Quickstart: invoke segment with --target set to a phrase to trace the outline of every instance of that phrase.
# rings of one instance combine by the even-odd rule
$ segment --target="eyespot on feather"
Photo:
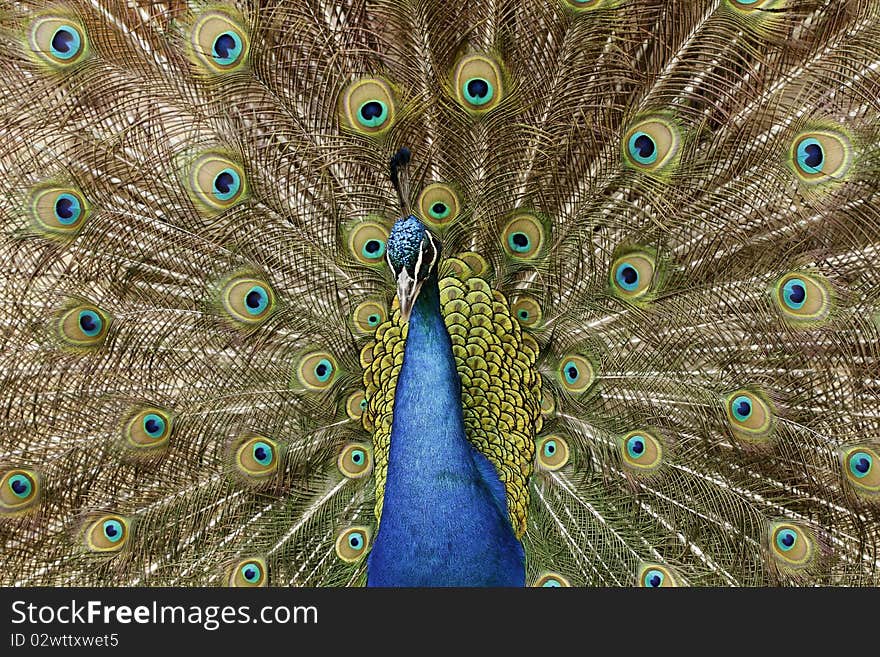
[[[725,0],[731,7],[741,12],[746,13],[757,12],[762,18],[773,14],[767,14],[767,10],[781,7],[786,4],[786,0]]]
[[[748,442],[759,443],[766,442],[772,435],[775,429],[776,421],[775,411],[769,400],[757,392],[745,389],[740,389],[726,396],[725,403],[725,408],[728,420],[735,437],[739,438]]]
[[[31,215],[31,224],[34,231],[48,238],[65,239],[75,236],[83,226],[89,214],[89,207],[84,197],[80,191],[71,187],[57,186],[39,186],[32,191],[30,195],[29,207]]]
[[[656,262],[654,256],[644,251],[633,251],[615,259],[610,269],[610,284],[612,293],[623,300],[632,301],[643,298],[652,290],[656,268]]]
[[[352,393],[347,397],[345,406],[348,417],[353,420],[360,420],[367,407],[367,402],[365,394],[363,390],[359,390]]]
[[[0,516],[14,516],[35,509],[39,501],[41,492],[41,482],[36,472],[28,469],[13,468],[0,473]]]
[[[96,553],[111,553],[121,551],[126,545],[129,539],[131,524],[130,520],[124,516],[113,514],[107,514],[95,518],[85,525],[84,540],[86,548],[90,551]]]
[[[31,25],[28,37],[29,48],[39,61],[57,70],[68,68],[84,61],[89,51],[88,38],[84,27],[79,21],[70,17],[59,15],[45,15],[35,19]]]
[[[141,451],[162,450],[167,447],[173,429],[173,419],[170,413],[157,407],[150,406],[130,412],[130,418],[123,424],[123,443],[126,448]]]
[[[536,454],[537,464],[540,469],[547,471],[555,471],[561,469],[568,463],[570,455],[568,443],[561,436],[555,435],[549,435],[538,440],[536,446]]]
[[[432,183],[424,188],[418,198],[419,213],[424,222],[433,227],[440,228],[451,223],[458,217],[462,203],[457,193],[451,186],[444,183]]]
[[[801,133],[794,138],[788,157],[790,167],[801,181],[808,185],[816,185],[827,182],[841,182],[846,179],[854,159],[854,149],[849,139],[844,133],[831,130],[814,130]]]
[[[347,240],[349,251],[354,258],[363,265],[381,267],[385,265],[385,256],[389,231],[386,226],[378,222],[370,220],[366,220],[352,225],[348,233]]]
[[[388,316],[387,308],[384,302],[381,302],[368,300],[359,304],[355,309],[353,315],[353,324],[356,331],[361,334],[366,335],[373,335],[378,327],[387,320]]]
[[[805,527],[786,521],[772,522],[769,529],[769,540],[771,554],[779,564],[792,569],[802,569],[810,566],[814,561],[816,554],[816,544],[815,537],[811,531]]]
[[[368,528],[363,526],[356,526],[347,529],[340,533],[335,542],[335,550],[338,557],[345,562],[352,563],[361,559],[364,555],[370,539],[370,532]]]
[[[188,176],[188,189],[193,199],[206,214],[213,215],[224,211],[247,199],[248,188],[244,170],[241,164],[222,154],[210,152],[197,157],[190,166]]]
[[[655,472],[663,463],[663,444],[657,434],[648,430],[634,430],[624,435],[618,442],[619,450],[624,466],[631,472],[638,474],[645,474]]]
[[[239,326],[252,327],[263,323],[272,313],[276,306],[276,300],[272,287],[263,279],[249,275],[236,275],[227,279],[221,288],[220,297],[220,304],[227,317]]]
[[[251,588],[268,586],[268,568],[264,559],[255,557],[241,560],[234,564],[228,571],[228,585],[231,587],[247,587]]]
[[[56,325],[57,334],[64,345],[76,349],[87,350],[99,347],[103,344],[110,326],[111,320],[110,316],[92,304],[82,304],[69,307],[61,313]]]
[[[555,400],[551,392],[548,390],[546,385],[542,390],[542,397],[540,402],[541,406],[541,412],[544,417],[552,416],[555,412],[556,405]]]
[[[239,474],[251,479],[263,479],[275,475],[278,470],[280,458],[279,446],[277,442],[264,436],[249,434],[240,438],[234,445],[234,456],[233,463]]]
[[[570,583],[566,578],[559,574],[554,572],[544,572],[534,581],[533,587],[571,587]]]
[[[579,394],[588,390],[595,383],[595,371],[592,362],[585,356],[578,354],[571,354],[560,359],[557,375],[562,386],[567,392],[574,394]]]
[[[372,457],[371,452],[366,446],[356,443],[351,443],[344,446],[337,459],[337,465],[341,473],[346,477],[352,479],[359,479],[368,476],[372,470]]]
[[[474,114],[482,114],[495,108],[503,99],[505,91],[501,65],[494,58],[484,55],[474,54],[463,57],[457,64],[453,72],[453,87],[456,100],[464,108]]]
[[[845,481],[854,492],[868,497],[875,496],[880,496],[880,454],[874,446],[864,445],[859,445],[840,449],[841,465]]]
[[[540,327],[543,319],[543,313],[539,302],[531,296],[523,295],[515,298],[511,304],[511,310],[514,316],[521,325],[526,328],[533,329]]]
[[[544,225],[532,214],[519,214],[512,218],[504,227],[501,233],[502,245],[506,254],[515,260],[531,260],[540,255],[543,250],[546,237]]]
[[[190,37],[190,46],[194,60],[203,70],[216,75],[220,75],[240,70],[246,64],[250,47],[249,37],[242,21],[224,11],[212,10],[201,15],[193,25]]]
[[[392,90],[387,82],[379,78],[366,78],[357,81],[348,86],[342,95],[340,102],[341,107],[340,111],[343,125],[357,132],[367,135],[377,135],[384,132],[392,126],[396,117],[396,106]]]
[[[773,299],[778,310],[785,321],[795,327],[810,327],[820,323],[829,317],[833,307],[833,295],[831,287],[824,277],[803,272],[791,272],[781,277],[776,283],[773,289]]]
[[[316,351],[301,356],[296,367],[296,380],[304,387],[313,391],[322,391],[328,389],[334,382],[338,373],[338,363],[331,353],[321,351]]]
[[[661,564],[655,563],[641,563],[637,573],[637,581],[639,586],[649,588],[676,587],[680,585],[673,570]]]
[[[625,133],[623,144],[624,161],[634,168],[646,171],[659,171],[673,162],[677,155],[680,147],[680,137],[678,129],[671,121],[658,117],[653,117],[642,120]]]

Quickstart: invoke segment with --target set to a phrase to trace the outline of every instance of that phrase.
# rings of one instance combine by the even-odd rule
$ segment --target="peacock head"
[[[441,244],[416,216],[411,214],[397,220],[393,226],[387,241],[386,256],[396,281],[402,322],[407,322],[424,282],[436,274],[441,252]]]

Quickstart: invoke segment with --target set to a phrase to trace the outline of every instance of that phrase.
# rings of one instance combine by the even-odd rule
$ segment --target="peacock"
[[[1,584],[19,586],[877,586],[880,582],[880,34],[880,4],[874,0],[134,0],[0,0],[0,508]]]

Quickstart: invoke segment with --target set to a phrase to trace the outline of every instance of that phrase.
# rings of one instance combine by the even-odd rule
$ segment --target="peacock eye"
[[[83,224],[88,212],[85,200],[78,191],[70,188],[64,188],[40,186],[31,193],[30,208],[32,224],[35,229],[48,237],[69,237],[77,233]]]
[[[797,164],[805,173],[812,174],[821,173],[824,160],[824,153],[820,142],[814,138],[808,138],[800,141],[797,146]]]
[[[72,26],[68,25],[63,25],[54,31],[51,41],[51,54],[55,57],[62,60],[68,60],[74,57],[79,53],[81,46],[81,36],[78,30]]]
[[[255,285],[247,291],[245,298],[245,306],[248,312],[253,315],[259,315],[263,313],[269,304],[270,298],[268,291],[262,285]]]
[[[366,258],[372,260],[376,260],[380,259],[385,255],[386,245],[385,241],[378,239],[369,239],[364,242],[362,249],[362,255]]]
[[[644,454],[645,448],[645,444],[644,439],[640,436],[633,436],[626,442],[627,451],[631,458],[638,459]]]
[[[264,559],[254,558],[249,558],[234,564],[229,572],[229,577],[228,582],[231,587],[262,587],[267,585],[267,567]]]
[[[166,430],[166,422],[162,417],[154,413],[149,413],[144,416],[142,425],[145,433],[153,439],[160,439],[164,434]]]
[[[259,582],[262,577],[262,571],[258,564],[251,562],[241,567],[240,572],[243,579],[250,584],[255,584]]]
[[[3,473],[0,477],[0,514],[13,514],[33,506],[37,499],[38,487],[36,476],[33,472],[17,469]]]
[[[229,279],[222,289],[221,296],[223,308],[231,319],[240,324],[248,326],[256,326],[268,318],[275,306],[275,300],[273,292],[267,283],[249,276],[236,276]]]
[[[654,283],[656,265],[655,258],[651,253],[644,251],[634,251],[617,258],[611,266],[611,291],[618,297],[630,302],[638,300],[646,295],[651,289]]]
[[[515,217],[507,223],[502,233],[503,245],[507,253],[516,260],[532,259],[540,253],[545,237],[545,228],[534,215],[524,214]]]
[[[78,314],[78,323],[82,333],[89,337],[93,337],[99,334],[103,327],[103,321],[98,313],[92,310],[81,310]]]
[[[445,202],[437,201],[430,206],[429,213],[431,217],[437,220],[441,220],[447,217],[450,213],[450,208]]]
[[[568,391],[572,393],[578,393],[586,391],[594,382],[594,370],[592,365],[588,359],[580,355],[571,355],[562,359],[559,374],[562,385]]]
[[[274,440],[258,435],[247,435],[233,443],[234,455],[234,464],[239,473],[245,475],[247,481],[261,481],[277,472],[278,468],[278,445]]]
[[[60,193],[57,198],[54,205],[54,212],[56,220],[64,226],[68,226],[77,222],[82,213],[82,208],[80,200],[75,196],[69,193]]]
[[[494,95],[494,87],[490,81],[481,77],[475,77],[465,81],[463,87],[463,92],[465,100],[472,105],[476,106],[480,106],[490,102]]]
[[[262,441],[257,441],[252,448],[252,454],[254,461],[263,466],[267,466],[271,465],[274,459],[273,449],[270,445]]]
[[[776,541],[777,547],[781,550],[786,552],[793,549],[797,541],[797,534],[793,531],[789,529],[783,529],[776,534]]]
[[[302,357],[297,368],[297,378],[302,385],[311,390],[325,390],[334,382],[337,369],[336,360],[327,352],[315,352]]]
[[[386,317],[386,309],[384,303],[369,300],[359,304],[355,309],[352,316],[354,327],[359,333],[372,335],[377,327],[385,321]]]
[[[85,54],[87,47],[86,35],[83,27],[66,18],[46,16],[36,20],[31,29],[29,39],[31,50],[48,64],[56,66],[68,66],[80,60]]]
[[[315,365],[314,370],[315,378],[322,383],[326,382],[330,377],[332,375],[333,369],[332,363],[327,359],[322,359]]]
[[[660,570],[652,569],[645,574],[644,580],[647,587],[657,588],[662,586],[666,576]]]
[[[776,419],[774,409],[770,403],[763,395],[747,390],[740,390],[727,396],[725,404],[727,416],[735,436],[744,440],[755,442],[761,442],[771,437],[775,427]]]
[[[828,281],[820,275],[816,274],[812,275],[804,272],[787,274],[778,280],[775,287],[775,302],[782,316],[788,323],[796,328],[801,327],[810,327],[825,320],[833,310],[833,293]]]
[[[244,48],[242,40],[240,36],[234,31],[230,30],[221,33],[214,39],[211,51],[214,62],[221,67],[229,67],[235,64],[241,56]]]
[[[220,201],[225,202],[237,195],[241,188],[241,179],[238,173],[232,168],[225,168],[214,177],[213,184],[213,195]]]
[[[803,307],[807,295],[805,282],[798,278],[792,278],[786,282],[783,288],[783,299],[785,304],[792,310],[798,310]]]
[[[238,69],[246,62],[249,43],[245,28],[241,20],[221,10],[207,12],[200,16],[193,27],[190,46],[195,62],[212,74],[221,75]]]
[[[743,423],[750,418],[752,414],[752,401],[747,397],[742,395],[735,398],[730,405],[731,411],[736,419]]]
[[[853,476],[860,479],[868,476],[873,466],[873,457],[865,451],[857,451],[852,454],[849,459],[849,468]]]
[[[844,134],[831,130],[818,130],[799,134],[793,141],[790,156],[794,171],[800,179],[809,184],[814,184],[834,180],[842,180],[850,167],[853,159],[853,149],[848,139]]]
[[[357,112],[357,119],[362,126],[370,128],[375,128],[380,126],[387,120],[388,110],[386,103],[375,99],[369,100],[361,104]]]
[[[540,305],[536,299],[528,296],[523,296],[515,299],[511,304],[511,308],[520,324],[528,328],[534,328],[540,323],[543,317]]]
[[[644,132],[639,131],[633,134],[629,140],[628,146],[631,157],[640,164],[647,165],[653,164],[657,160],[658,154],[658,149],[654,139]]]
[[[476,112],[484,112],[496,106],[500,102],[503,91],[501,69],[498,63],[489,57],[481,55],[472,55],[462,59],[456,67],[454,75],[456,95],[459,102],[466,109]]]
[[[618,284],[624,289],[628,291],[632,291],[637,289],[639,284],[639,275],[637,270],[629,262],[624,262],[619,265],[615,273],[615,278]]]
[[[644,475],[658,469],[662,462],[663,452],[663,446],[659,438],[653,431],[639,430],[626,434],[620,442],[620,446],[624,464],[630,472]]]
[[[129,521],[121,516],[113,515],[98,517],[85,528],[85,540],[87,548],[94,552],[117,552],[126,544],[129,532]]]
[[[18,474],[9,478],[8,482],[8,486],[15,496],[21,499],[27,498],[33,492],[33,484],[28,476],[22,474]]]
[[[169,413],[154,407],[149,407],[133,410],[123,429],[124,447],[142,450],[154,450],[165,446],[170,436],[172,427],[172,419]]]
[[[94,348],[101,344],[106,336],[109,323],[109,317],[95,306],[88,305],[73,307],[62,314],[58,323],[59,337],[69,346],[79,348]]]
[[[193,163],[189,173],[189,189],[194,198],[207,213],[214,214],[227,209],[244,200],[247,191],[243,169],[239,165],[223,155],[215,154],[204,154]]]
[[[658,588],[677,587],[678,583],[672,571],[668,568],[660,564],[653,563],[649,564],[642,564],[639,569],[638,582],[641,587],[652,588]]]
[[[367,407],[367,402],[365,394],[362,390],[357,390],[348,396],[345,403],[346,412],[349,418],[356,420],[360,420]]]
[[[335,547],[337,555],[341,560],[348,562],[354,562],[360,559],[364,555],[369,539],[369,533],[366,527],[352,527],[340,533],[336,540]]]
[[[341,102],[342,108],[342,116],[348,127],[365,134],[376,134],[382,132],[393,124],[395,113],[395,108],[392,91],[386,82],[377,78],[366,78],[350,85],[345,91]]]
[[[387,247],[388,230],[385,226],[377,222],[368,220],[358,223],[351,229],[347,239],[351,254],[362,264],[373,266],[383,265]]]
[[[562,587],[570,587],[570,584],[568,580],[560,574],[551,572],[546,572],[537,579],[533,585],[533,587],[549,588]]]
[[[677,154],[679,146],[678,129],[670,121],[660,118],[652,118],[640,122],[626,133],[623,144],[625,160],[637,168],[647,170],[657,170],[670,161]]]
[[[124,530],[122,524],[117,520],[112,519],[106,520],[102,523],[102,530],[105,538],[112,543],[116,543],[122,539],[124,534]]]
[[[423,189],[418,200],[418,205],[422,218],[430,225],[441,227],[451,222],[458,216],[461,203],[458,193],[450,186],[444,183],[432,183]]]
[[[560,435],[552,435],[539,440],[537,444],[537,463],[540,468],[544,470],[551,471],[559,470],[567,464],[569,459],[569,448],[567,443]]]
[[[371,457],[369,451],[355,442],[344,447],[337,460],[337,466],[344,476],[354,479],[362,478],[370,473],[371,465]]]

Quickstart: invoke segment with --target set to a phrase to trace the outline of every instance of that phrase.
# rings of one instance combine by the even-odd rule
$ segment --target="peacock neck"
[[[425,282],[410,316],[403,363],[396,385],[389,458],[381,523],[369,560],[369,585],[428,586],[523,585],[524,559],[521,545],[514,535],[507,514],[504,488],[493,466],[471,446],[466,437],[461,398],[461,386],[449,335],[441,315],[438,282],[435,275]]]

